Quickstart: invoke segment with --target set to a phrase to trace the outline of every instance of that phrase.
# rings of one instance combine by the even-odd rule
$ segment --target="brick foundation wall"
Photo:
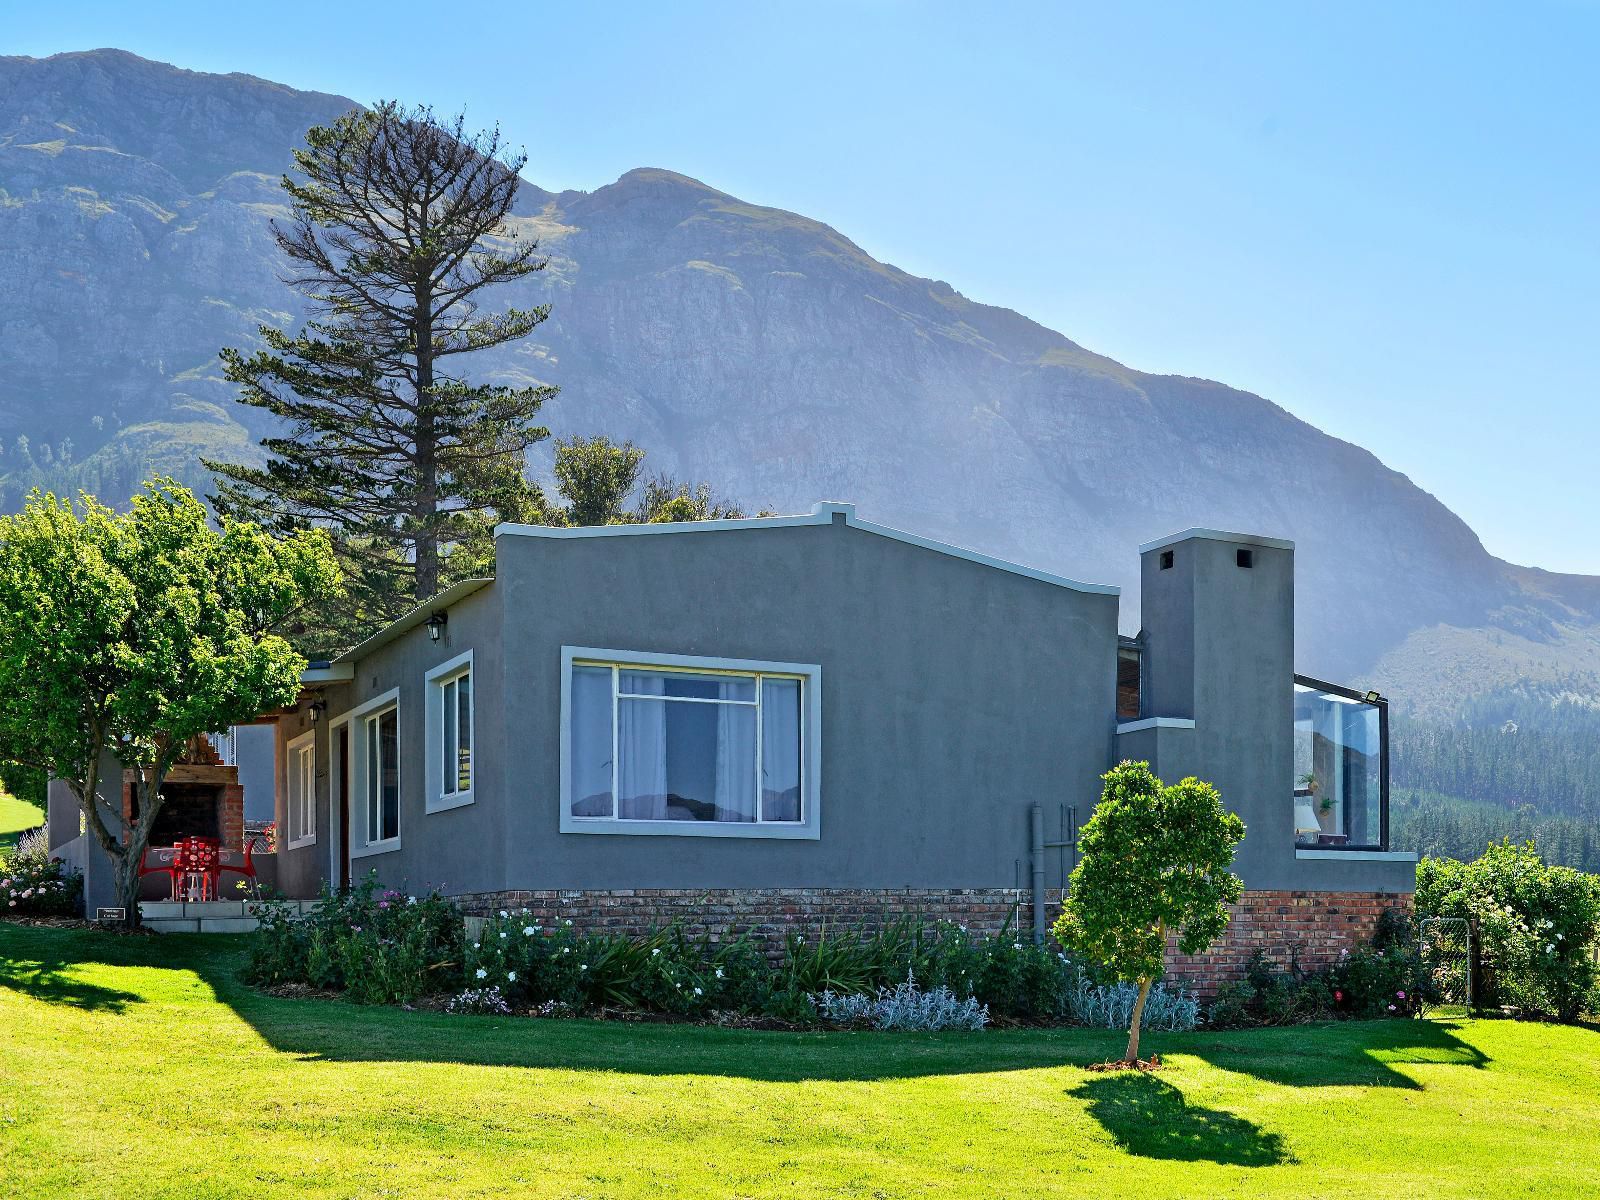
[[[1027,890],[1007,889],[626,889],[609,891],[517,890],[456,896],[467,914],[485,916],[500,910],[526,910],[544,924],[568,919],[582,932],[645,932],[680,919],[691,936],[727,940],[748,931],[771,951],[781,948],[790,931],[813,936],[825,929],[833,934],[859,926],[873,932],[905,915],[953,921],[990,936],[1006,927],[1031,932],[1031,898]],[[1048,892],[1052,913],[1059,907],[1060,890]]]
[[[540,923],[570,920],[579,932],[644,932],[680,919],[691,936],[724,940],[749,931],[771,952],[781,948],[788,933],[838,932],[859,926],[871,932],[905,915],[953,921],[976,933],[994,935],[1006,927],[1031,937],[1032,907],[1029,891],[1014,889],[629,889],[608,891],[522,890],[470,894],[455,897],[469,915],[488,916],[500,910],[526,910]],[[1306,970],[1332,965],[1343,951],[1370,939],[1385,908],[1411,905],[1411,897],[1379,894],[1290,891],[1248,891],[1234,911],[1228,930],[1205,956],[1178,955],[1175,939],[1168,948],[1168,977],[1209,997],[1223,981],[1239,977],[1257,948],[1283,968],[1295,957]],[[1047,891],[1047,923],[1059,913],[1061,891]]]
[[[1366,892],[1246,891],[1239,905],[1233,907],[1229,928],[1205,955],[1190,957],[1177,953],[1176,938],[1168,942],[1168,977],[1210,997],[1222,982],[1241,977],[1251,957],[1261,949],[1278,968],[1287,968],[1295,958],[1303,969],[1314,970],[1333,965],[1344,951],[1371,939],[1384,910],[1396,907],[1411,908],[1412,896]]]

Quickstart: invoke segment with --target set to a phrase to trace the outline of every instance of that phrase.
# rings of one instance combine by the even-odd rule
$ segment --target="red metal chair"
[[[257,871],[253,862],[253,852],[258,841],[265,841],[261,834],[246,838],[242,864],[228,860],[238,857],[236,851],[220,851],[217,870],[218,878],[218,887],[220,887],[220,873],[236,873],[249,881],[255,896],[259,898],[260,887]]]
[[[138,874],[141,879],[148,875],[166,874],[169,880],[169,895],[172,900],[179,900],[179,872],[176,865],[176,858],[180,851],[178,845],[168,847],[147,847],[139,868]]]

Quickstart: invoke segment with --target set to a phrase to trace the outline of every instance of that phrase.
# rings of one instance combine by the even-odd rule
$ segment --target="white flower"
[[[652,951],[652,957],[658,956],[661,952],[659,948],[653,948]]]
[[[507,938],[508,935],[506,931],[502,930],[499,934],[499,936],[502,940]]]
[[[588,968],[586,963],[580,965],[580,971],[586,971]]]
[[[509,913],[505,910],[499,910],[499,917],[503,919],[508,917]]]
[[[563,946],[561,952],[564,955],[568,953],[570,948]]]
[[[571,926],[573,923],[571,919],[566,919],[564,923],[567,926]]]
[[[696,996],[701,996],[703,993],[700,987],[696,986],[693,991]]]
[[[417,902],[417,898],[413,895],[407,897],[407,905],[415,905]]]
[[[524,927],[522,931],[525,936],[532,936],[535,934],[536,930],[534,926],[529,925]]]
[[[515,982],[517,977],[516,973],[513,969],[512,971],[508,971],[507,975],[508,981]]]
[[[715,977],[720,980],[720,979],[724,978],[724,973],[722,968],[718,967],[715,971]]]
[[[481,979],[485,978],[487,975],[486,969],[480,967],[475,971],[476,978]]]
[[[472,943],[473,949],[480,949],[481,947],[479,942]]]

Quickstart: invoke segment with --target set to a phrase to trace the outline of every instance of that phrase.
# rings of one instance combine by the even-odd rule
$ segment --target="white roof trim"
[[[848,527],[1079,592],[1117,596],[1121,590],[1113,585],[1085,583],[953,545],[858,519],[853,503],[821,502],[808,514],[802,515],[704,521],[576,527],[554,527],[505,523],[496,527],[494,535],[527,536],[559,539],[711,532],[722,530],[779,528],[832,524],[836,514],[842,514]]]
[[[354,664],[349,662],[340,662],[322,666],[309,667],[301,673],[300,679],[301,685],[312,685],[351,681],[354,677]]]
[[[1116,731],[1119,735],[1154,729],[1166,728],[1191,730],[1197,727],[1193,719],[1169,717],[1151,717],[1117,724]]]
[[[1142,545],[1138,548],[1141,555],[1185,541],[1198,539],[1228,542],[1244,545],[1293,551],[1294,545],[1293,541],[1260,535],[1224,531],[1197,527],[1188,529]]]

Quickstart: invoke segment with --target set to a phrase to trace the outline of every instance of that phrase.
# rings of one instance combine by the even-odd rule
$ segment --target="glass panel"
[[[802,740],[801,735],[801,682],[795,679],[765,678],[762,682],[761,712],[762,722],[762,821],[795,822],[801,819]]]
[[[756,820],[756,711],[753,706],[656,702],[644,699],[619,699],[618,712],[619,797],[617,814],[621,819],[750,822]]]
[[[748,676],[730,676],[681,672],[659,672],[625,669],[619,672],[618,691],[624,695],[660,696],[677,698],[734,701],[751,703],[755,702],[755,679]]]
[[[457,717],[458,733],[456,761],[456,786],[458,791],[466,791],[472,787],[472,729],[471,706],[471,677],[470,673],[457,680]]]
[[[366,782],[367,798],[367,841],[379,841],[380,791],[378,720],[370,717],[365,723],[367,762]]]
[[[441,724],[442,730],[441,753],[441,794],[451,795],[455,790],[457,743],[457,723],[456,682],[452,680],[441,687]]]
[[[380,839],[385,840],[399,836],[399,814],[398,725],[397,710],[390,710],[379,717],[381,777],[381,828]]]
[[[613,728],[612,695],[612,670],[606,667],[574,666],[571,685],[570,780],[573,817],[610,817],[614,815],[612,786]]]
[[[1380,714],[1378,707],[1331,692],[1296,683],[1294,697],[1294,803],[1296,843],[1325,848],[1382,848],[1382,750]]]
[[[1116,715],[1119,720],[1125,721],[1136,720],[1142,715],[1141,674],[1141,655],[1138,649],[1119,647],[1117,667]]]
[[[302,749],[300,753],[300,816],[297,836],[302,837],[310,835],[314,830],[314,748],[309,746]]]

